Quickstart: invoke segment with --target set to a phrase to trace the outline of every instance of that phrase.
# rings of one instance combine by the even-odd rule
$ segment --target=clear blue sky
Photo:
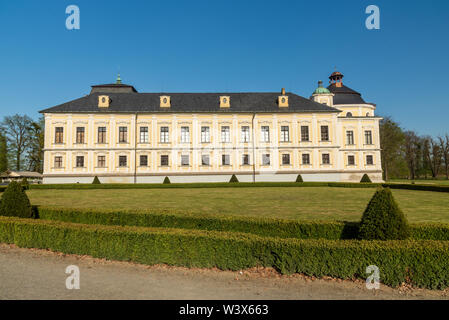
[[[88,1],[80,0],[12,1],[0,0],[0,117],[16,113],[25,113],[37,119],[39,110],[77,98],[89,93],[90,85],[113,82],[119,69],[124,82],[134,85],[139,91],[148,92],[279,91],[282,87],[308,98],[320,79],[326,82],[335,65],[345,76],[344,83],[362,94],[366,101],[378,104],[377,114],[393,116],[403,127],[416,130],[420,133],[436,135],[449,131],[449,100],[448,96],[449,58],[449,1],[377,1],[343,0],[337,1],[251,1],[247,0],[205,1]],[[373,3],[381,9],[380,30],[366,30],[365,25],[365,7]],[[74,4],[80,8],[80,30],[66,30],[66,6]]]

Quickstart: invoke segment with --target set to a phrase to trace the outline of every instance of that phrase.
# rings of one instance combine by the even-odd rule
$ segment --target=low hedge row
[[[126,226],[158,227],[225,231],[249,233],[266,237],[272,237],[306,239],[356,239],[358,231],[358,222],[299,221],[251,217],[240,217],[198,214],[165,210],[143,211],[100,210],[84,209],[74,209],[43,207],[38,207],[38,214],[41,219],[87,224]],[[449,224],[411,224],[411,238],[425,240],[449,240]]]
[[[74,224],[61,222],[0,217],[0,242],[13,243],[21,247],[50,249],[70,254],[78,254],[114,260],[125,260],[145,264],[164,264],[191,267],[216,267],[223,270],[237,270],[259,266],[276,268],[283,273],[300,273],[318,277],[327,276],[344,279],[359,278],[366,279],[365,271],[367,266],[372,265],[379,267],[381,282],[392,287],[406,282],[414,286],[435,289],[442,289],[449,286],[449,241],[372,241],[312,239],[306,240],[293,239],[267,238],[248,234],[193,230],[105,226]]]
[[[260,182],[252,183],[248,182],[230,183],[181,183],[159,184],[34,184],[30,185],[30,189],[141,189],[164,188],[221,188],[256,187],[332,187],[355,188],[375,188],[379,186],[388,187],[392,189],[401,189],[421,191],[449,192],[449,186],[439,185],[395,184],[397,183],[357,183],[335,182]],[[6,187],[0,187],[0,192],[4,191]]]

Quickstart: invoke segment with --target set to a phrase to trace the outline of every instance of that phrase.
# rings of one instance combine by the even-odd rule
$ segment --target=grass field
[[[272,187],[266,188],[255,188],[169,189],[107,189],[77,190],[28,190],[27,194],[34,205],[80,208],[131,209],[174,209],[209,214],[226,214],[242,216],[274,217],[287,219],[306,220],[314,219],[323,220],[340,220],[355,221],[359,220],[375,189],[312,187]],[[436,192],[401,190],[392,190],[394,196],[408,218],[410,222],[449,222],[449,194]]]
[[[443,179],[420,179],[418,180],[414,180],[415,184],[420,184],[429,185],[427,184],[434,185],[444,185],[448,186],[449,184],[449,180]],[[403,179],[392,179],[387,181],[389,182],[387,183],[400,183],[411,184],[412,181],[411,180]]]

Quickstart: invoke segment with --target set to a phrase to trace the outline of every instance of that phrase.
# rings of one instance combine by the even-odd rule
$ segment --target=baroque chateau
[[[102,183],[161,183],[167,175],[172,182],[227,182],[234,173],[241,182],[264,181],[295,181],[299,173],[305,181],[345,181],[358,182],[366,172],[373,182],[382,180],[379,138],[379,117],[375,116],[376,104],[364,102],[361,94],[343,85],[343,74],[334,71],[329,78],[329,86],[325,88],[320,80],[317,88],[308,99],[283,89],[278,92],[200,93],[140,93],[131,85],[123,84],[119,76],[115,84],[93,85],[89,95],[40,111],[45,117],[44,183],[91,183],[96,175]]]

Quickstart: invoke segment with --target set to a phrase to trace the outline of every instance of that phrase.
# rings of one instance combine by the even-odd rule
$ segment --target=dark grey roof
[[[334,94],[334,96],[333,101],[334,105],[345,104],[366,104],[366,103],[361,96],[361,94],[354,90],[347,87],[342,84],[341,87],[337,87],[334,83],[327,87],[329,91]]]
[[[137,92],[137,91],[133,86],[125,84],[119,83],[113,83],[115,84],[111,84],[95,85],[91,86],[91,93],[99,92],[108,93],[126,93]]]
[[[289,98],[289,107],[280,108],[277,103],[278,98],[281,94],[277,92],[241,93],[140,93],[134,92],[126,93],[106,92],[99,90],[93,90],[94,92],[81,98],[40,111],[40,113],[135,113],[180,113],[184,112],[193,113],[213,113],[217,112],[230,113],[274,112],[278,113],[305,112],[341,112],[338,110],[310,100],[292,93],[285,93]],[[108,108],[98,108],[98,96],[104,93],[112,99]],[[219,96],[230,96],[230,108],[219,108]],[[170,96],[171,108],[160,108],[160,96]]]

